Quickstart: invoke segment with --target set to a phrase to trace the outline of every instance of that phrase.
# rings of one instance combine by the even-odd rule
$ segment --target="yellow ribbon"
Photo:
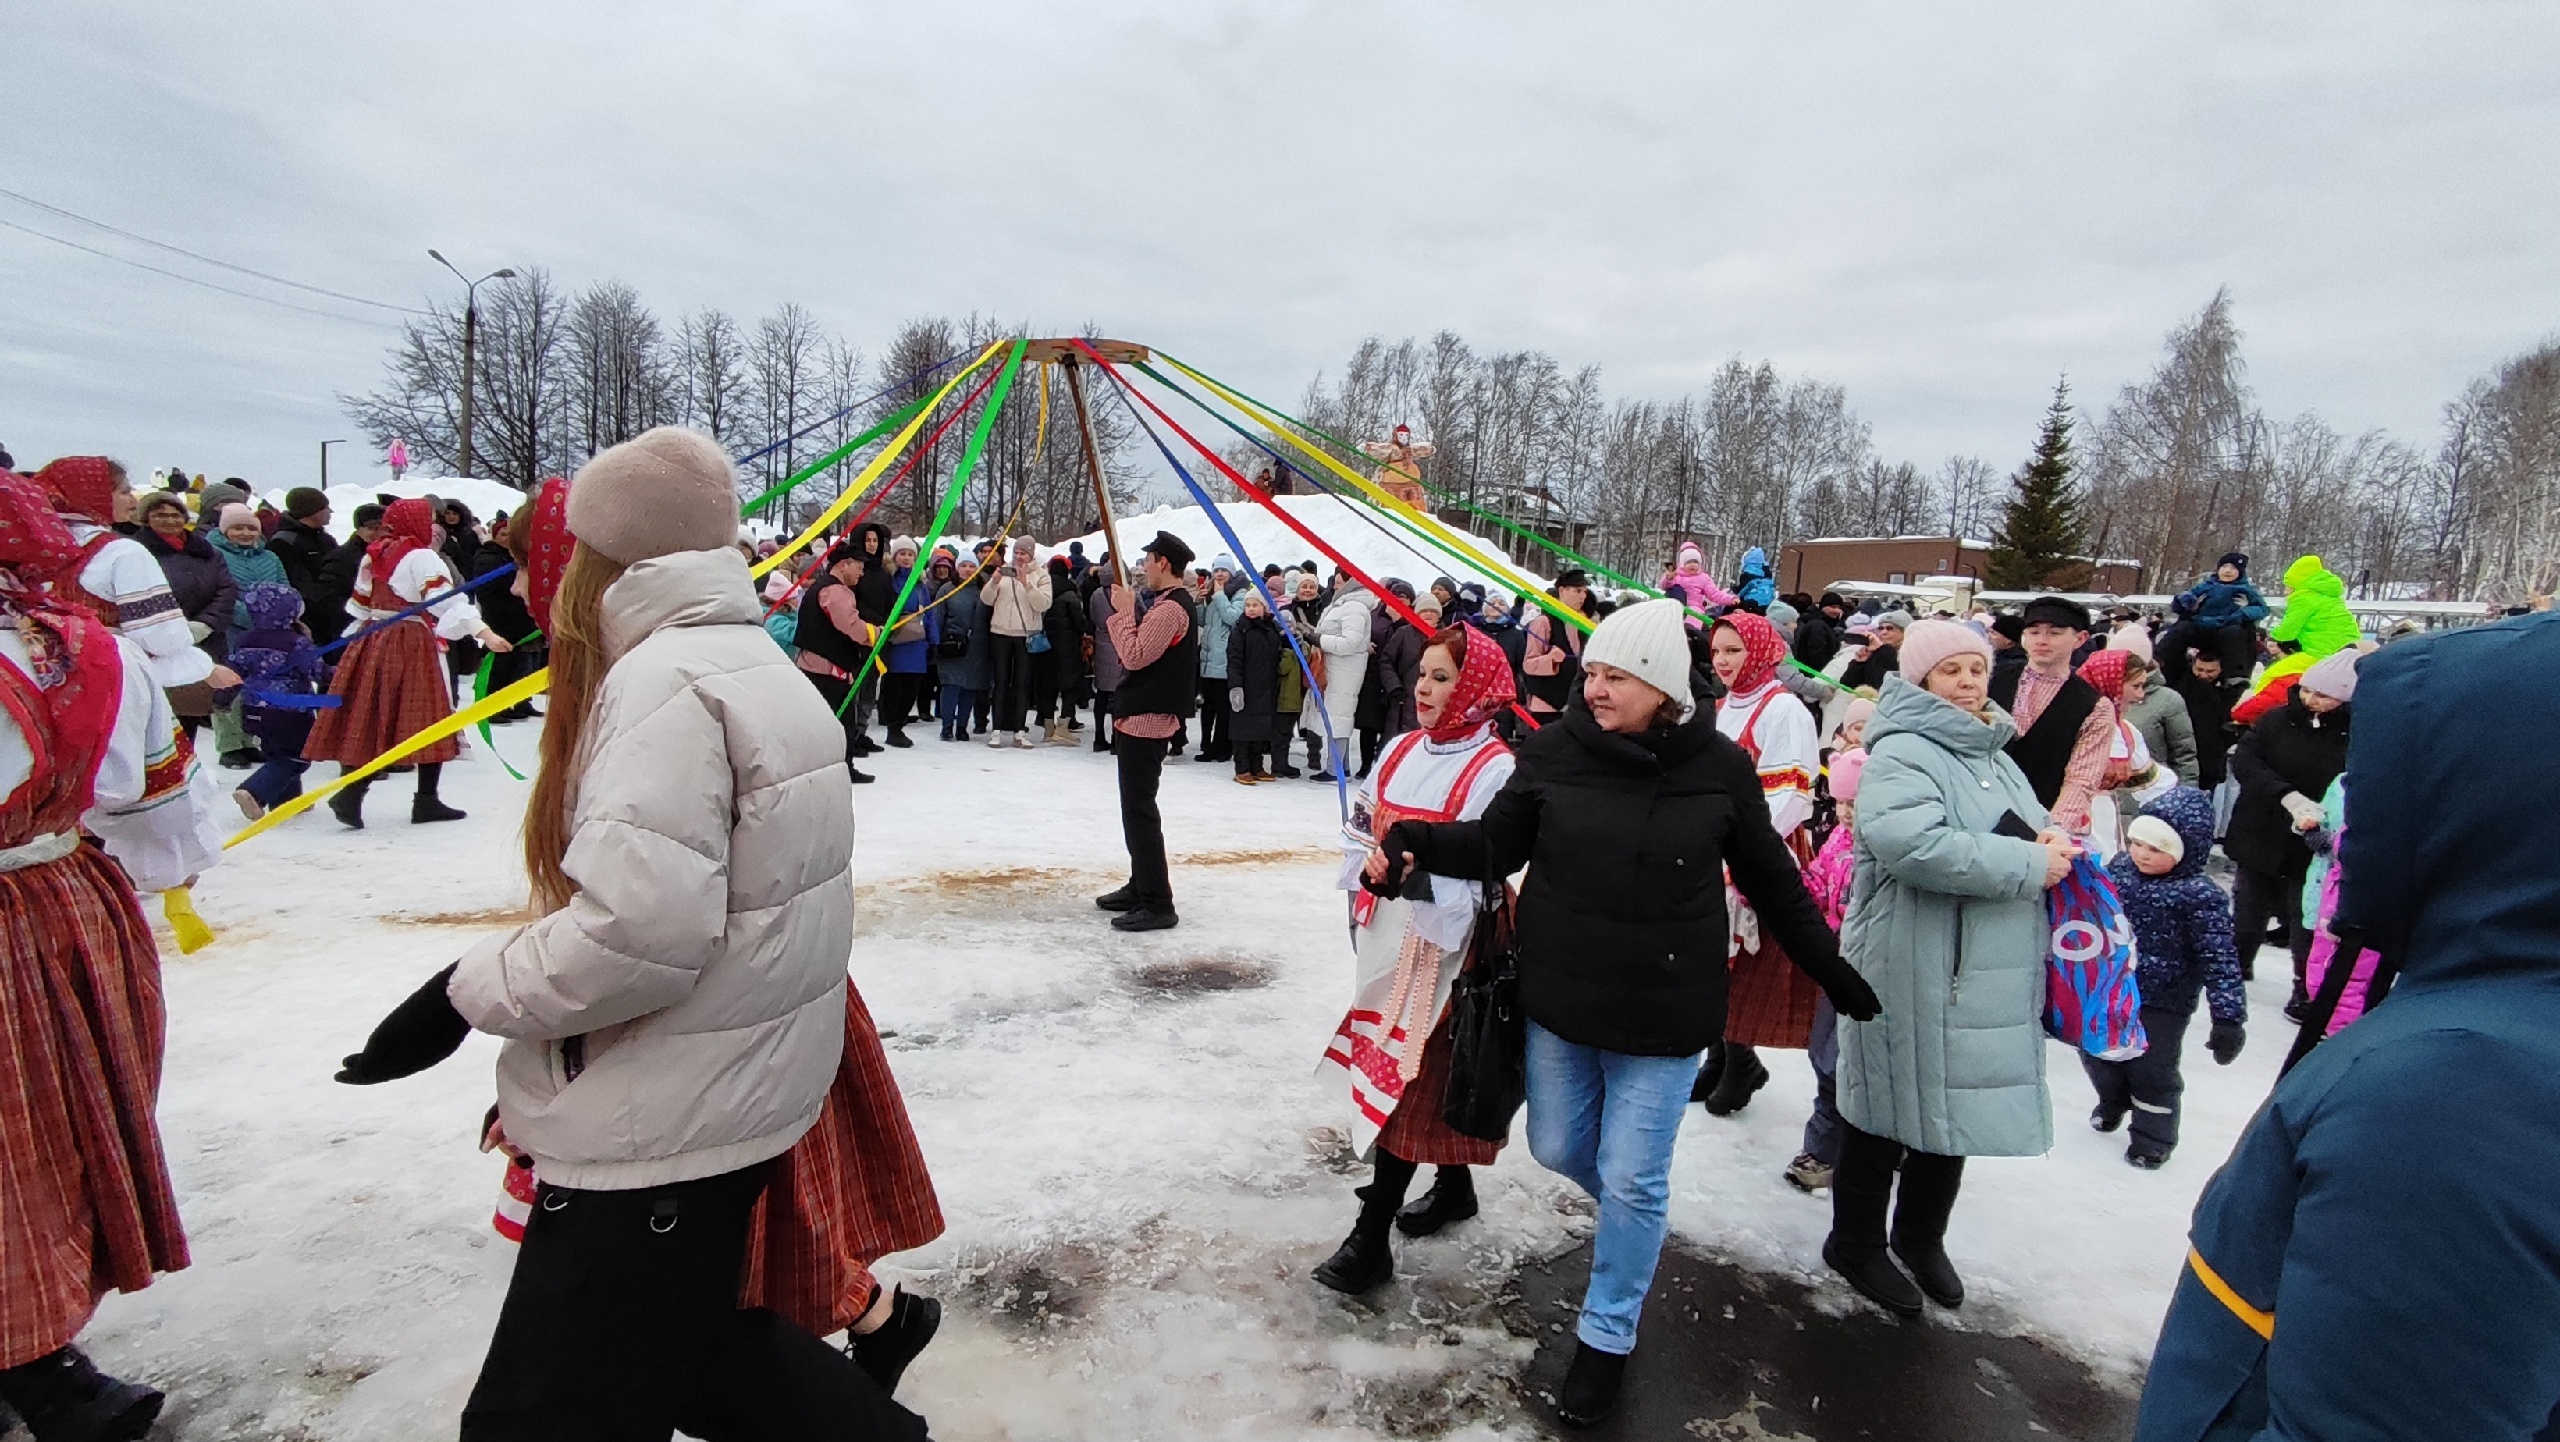
[[[1167,354],[1157,351],[1157,357],[1189,377],[1339,477],[1386,510],[1409,521],[1480,568],[1492,563],[1436,518],[1397,497],[1305,440],[1286,421]],[[1510,578],[1517,592],[1558,618],[1588,633],[1597,622],[1546,594],[1531,577],[1524,585],[1516,572]]]
[[[2265,1340],[2272,1341],[2275,1328],[2275,1313],[2257,1308],[2249,1303],[2212,1268],[2192,1245],[2187,1257],[2190,1266],[2206,1289],[2243,1323]]]

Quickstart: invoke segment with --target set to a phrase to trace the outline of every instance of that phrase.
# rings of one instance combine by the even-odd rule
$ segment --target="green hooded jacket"
[[[2356,645],[2362,633],[2344,603],[2344,583],[2315,555],[2304,555],[2292,563],[2284,574],[2287,589],[2282,616],[2267,633],[2275,642],[2296,644],[2302,651],[2316,659]]]

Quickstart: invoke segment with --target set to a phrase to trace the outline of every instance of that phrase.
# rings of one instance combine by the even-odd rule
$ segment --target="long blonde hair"
[[[581,542],[575,544],[552,606],[549,631],[549,703],[540,748],[540,768],[533,785],[524,828],[524,855],[536,912],[546,914],[565,906],[578,888],[562,869],[571,829],[571,801],[580,747],[597,690],[608,669],[602,637],[601,601],[605,592],[624,572],[626,567]]]

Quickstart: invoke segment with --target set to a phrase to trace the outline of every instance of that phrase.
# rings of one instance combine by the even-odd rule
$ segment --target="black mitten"
[[[2241,1023],[2216,1021],[2212,1025],[2208,1040],[2208,1051],[2218,1065],[2229,1065],[2239,1056],[2245,1043],[2245,1028]]]
[[[389,1013],[370,1035],[362,1052],[347,1056],[335,1080],[349,1085],[369,1085],[406,1077],[436,1065],[456,1051],[469,1034],[471,1028],[449,1001],[446,988],[459,963],[444,968]]]

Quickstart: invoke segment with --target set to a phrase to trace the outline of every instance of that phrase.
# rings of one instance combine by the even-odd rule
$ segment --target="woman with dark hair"
[[[229,568],[206,537],[192,528],[184,502],[164,493],[145,500],[140,510],[140,544],[157,562],[190,630],[203,629],[194,645],[215,665],[227,663],[229,639],[237,607],[238,586]],[[197,685],[173,690],[172,702],[190,735],[211,722],[214,711],[210,689]]]
[[[1575,1181],[1599,1203],[1592,1272],[1558,1412],[1569,1425],[1589,1425],[1612,1410],[1667,1228],[1668,1172],[1680,1121],[1705,1048],[1723,1035],[1728,969],[1727,875],[1790,960],[1818,980],[1844,1018],[1876,1016],[1875,996],[1845,963],[1770,815],[1754,763],[1693,700],[1689,638],[1680,602],[1660,598],[1614,612],[1588,638],[1581,695],[1563,716],[1520,744],[1515,771],[1478,820],[1397,821],[1366,868],[1372,885],[1394,892],[1411,869],[1494,884],[1530,865],[1517,910],[1520,1002],[1527,1015],[1528,1143],[1541,1164]]]
[[[1528,698],[1527,709],[1542,719],[1563,713],[1578,686],[1584,632],[1539,606],[1526,622],[1522,668]],[[1571,568],[1560,573],[1549,594],[1569,609],[1587,614],[1590,598],[1589,577],[1581,569]]]

